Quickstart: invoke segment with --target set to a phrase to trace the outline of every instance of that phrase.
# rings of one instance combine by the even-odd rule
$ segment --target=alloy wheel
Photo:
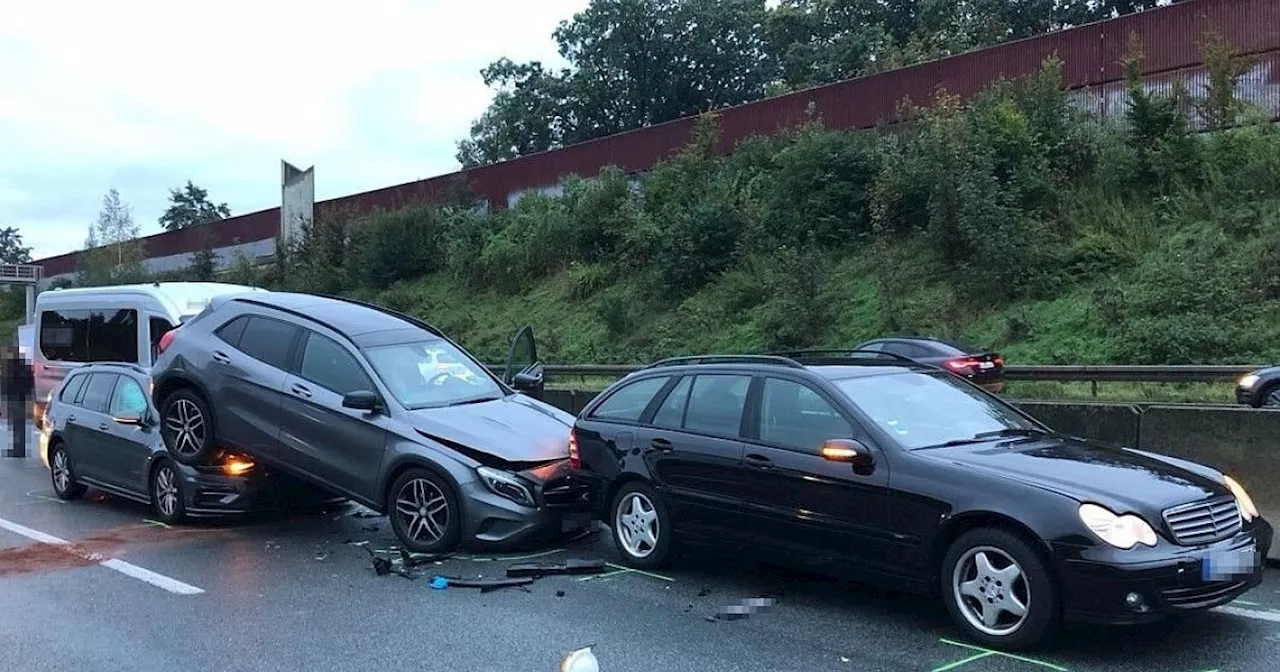
[[[1024,625],[1030,613],[1031,598],[1029,581],[1021,566],[1006,551],[990,546],[980,546],[968,550],[955,565],[952,581],[953,596],[964,617],[971,626],[988,636],[1001,637],[1013,634]]]
[[[162,466],[157,472],[155,479],[154,493],[157,507],[163,516],[168,517],[174,516],[178,506],[179,494],[174,471],[169,466]]]
[[[431,481],[421,478],[416,478],[406,482],[397,493],[395,508],[407,537],[413,542],[432,543],[440,540],[446,532],[450,514],[448,502],[443,492]]]
[[[191,456],[197,454],[204,442],[206,429],[203,415],[197,406],[188,399],[179,399],[174,402],[166,419],[166,428],[172,436],[172,445],[175,451],[184,456]]]
[[[1264,399],[1262,406],[1263,408],[1274,409],[1280,409],[1280,387],[1277,388],[1270,391]]]
[[[642,492],[632,492],[627,494],[619,504],[616,511],[614,529],[627,553],[636,558],[645,558],[657,549],[660,531],[657,511],[653,503]]]
[[[71,471],[65,450],[60,447],[54,453],[52,465],[52,475],[55,487],[59,493],[65,493],[69,490],[72,483]]]

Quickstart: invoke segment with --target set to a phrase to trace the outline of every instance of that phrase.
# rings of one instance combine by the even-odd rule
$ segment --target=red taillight
[[[947,360],[946,365],[950,370],[961,372],[965,371],[972,367],[977,366],[978,362],[977,359],[966,357]]]
[[[998,355],[994,357],[994,362],[997,367],[1003,367],[1004,363],[1004,358]]]
[[[157,354],[163,353],[171,343],[176,336],[176,329],[171,329],[162,335],[158,342],[157,349]]]
[[[569,438],[569,444],[568,442],[570,465],[572,469],[581,469],[582,464],[580,457],[576,435],[576,429],[572,429]]]

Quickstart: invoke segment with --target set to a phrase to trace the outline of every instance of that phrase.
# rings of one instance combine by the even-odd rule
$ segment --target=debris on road
[[[567,559],[566,561],[558,563],[526,563],[513,565],[507,568],[506,573],[507,577],[529,577],[538,578],[551,575],[569,575],[596,574],[604,572],[606,568],[606,562],[602,560]]]
[[[536,579],[532,577],[506,578],[488,578],[466,579],[448,576],[433,577],[433,585],[436,579],[443,579],[447,582],[447,586],[454,586],[464,588],[479,588],[482,593],[490,592],[504,587],[523,587],[532,584]]]
[[[599,672],[600,668],[597,659],[591,649],[595,645],[591,645],[572,652],[567,655],[562,662],[560,668],[560,672]]]
[[[724,606],[714,617],[708,617],[709,621],[724,620],[739,620],[747,618],[751,613],[762,613],[772,607],[775,603],[775,599],[764,597],[745,599],[738,604]]]

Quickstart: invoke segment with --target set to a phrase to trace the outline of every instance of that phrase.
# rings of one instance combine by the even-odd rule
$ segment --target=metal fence
[[[1012,381],[1078,382],[1105,383],[1123,382],[1152,383],[1204,383],[1233,382],[1248,373],[1263,367],[1246,365],[1214,365],[1198,366],[1176,365],[1009,365],[1004,368],[1005,378]],[[546,365],[545,370],[548,378],[563,377],[601,377],[618,378],[640,369],[645,365]],[[496,372],[501,372],[505,365],[488,365]]]

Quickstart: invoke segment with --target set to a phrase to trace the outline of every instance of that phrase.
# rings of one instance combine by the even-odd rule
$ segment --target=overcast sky
[[[227,0],[212,4],[150,0],[13,2],[0,22],[0,226],[18,227],[35,260],[80,249],[108,189],[118,188],[145,235],[157,232],[169,190],[192,180],[238,214],[279,206],[281,158],[301,168],[316,165],[316,198],[322,200],[456,171],[455,145],[492,98],[478,71],[500,56],[560,65],[552,33],[559,21],[586,7],[588,0],[367,0],[358,4],[293,0]]]

